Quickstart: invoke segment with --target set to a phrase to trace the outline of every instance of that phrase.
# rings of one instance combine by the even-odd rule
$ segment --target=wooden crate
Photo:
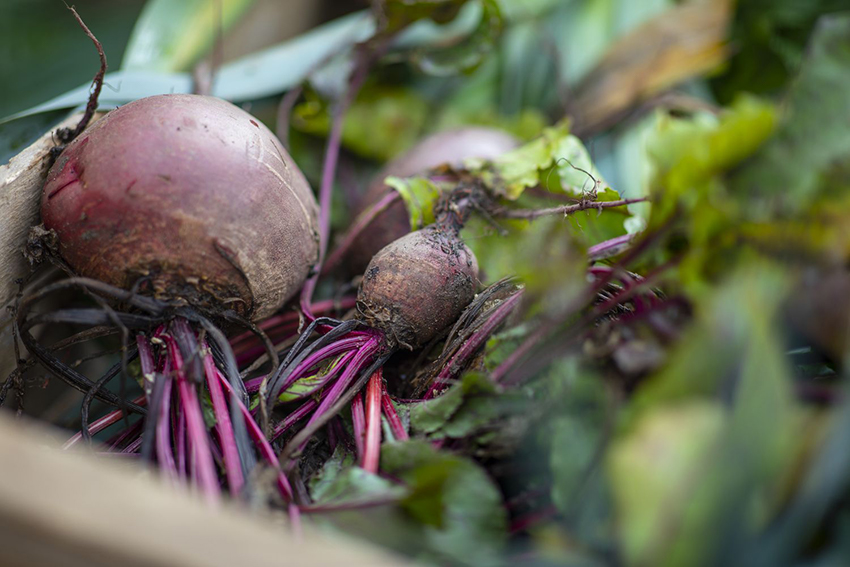
[[[0,565],[91,567],[106,566],[188,567],[193,566],[258,567],[267,565],[377,567],[407,564],[402,560],[344,537],[332,537],[305,529],[301,537],[294,537],[282,517],[266,514],[250,513],[229,502],[213,509],[192,495],[159,482],[156,473],[133,464],[96,456],[87,451],[62,451],[54,433],[39,424],[25,420],[14,421],[6,411],[0,414]]]

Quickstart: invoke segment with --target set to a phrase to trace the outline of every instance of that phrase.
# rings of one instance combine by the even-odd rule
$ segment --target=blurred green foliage
[[[94,46],[77,25],[72,15],[63,3],[52,0],[4,0],[0,20],[0,76],[4,77],[2,92],[0,92],[0,116],[4,117],[22,110],[90,81],[97,71],[99,64]],[[74,4],[81,16],[102,44],[112,70],[118,68],[131,32],[145,0],[128,0],[120,2],[105,0],[80,0]]]

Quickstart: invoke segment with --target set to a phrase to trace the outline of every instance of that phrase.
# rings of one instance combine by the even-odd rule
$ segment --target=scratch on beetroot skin
[[[52,199],[55,196],[61,191],[70,185],[76,183],[80,183],[80,178],[77,176],[67,182],[61,186],[57,188],[47,195],[48,200]]]
[[[125,189],[125,193],[129,193],[132,187],[137,183],[137,179],[135,179],[131,181]]]

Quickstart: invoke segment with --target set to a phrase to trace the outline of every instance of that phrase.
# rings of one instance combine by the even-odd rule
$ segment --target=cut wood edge
[[[8,414],[0,415],[0,565],[64,565],[72,567],[91,567],[112,565],[164,567],[266,565],[327,566],[334,565],[381,567],[411,564],[384,551],[341,536],[332,538],[308,529],[299,539],[290,533],[283,519],[266,514],[251,514],[234,504],[224,503],[214,510],[189,493],[167,486],[145,469],[129,463],[121,463],[83,451],[61,452],[54,434],[35,422],[13,420]]]

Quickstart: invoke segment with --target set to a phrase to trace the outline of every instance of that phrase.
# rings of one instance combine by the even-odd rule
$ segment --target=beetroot
[[[85,277],[53,283],[23,298],[16,318],[23,342],[45,366],[70,385],[86,393],[81,413],[82,430],[71,444],[118,420],[127,409],[147,414],[108,444],[111,450],[137,454],[156,461],[163,475],[174,483],[193,482],[209,502],[217,501],[223,484],[238,498],[256,463],[256,451],[276,470],[280,464],[249,408],[248,395],[226,337],[207,316],[238,323],[265,337],[259,330],[230,311],[260,319],[276,310],[301,287],[318,258],[317,204],[303,175],[270,131],[239,108],[216,98],[190,95],[165,95],[138,100],[110,113],[67,146],[49,173],[41,201],[44,227],[56,232],[59,254],[72,270]],[[95,383],[36,342],[29,329],[46,321],[93,325],[101,333],[110,327],[121,332],[121,360]],[[84,288],[98,308],[60,309],[43,319],[28,316],[33,303],[48,293],[64,287]],[[130,405],[103,388],[118,374],[128,378],[128,362],[139,358],[145,396]],[[100,398],[119,409],[90,426],[89,413],[93,398]],[[277,482],[282,498],[291,502],[293,495],[286,476],[279,472]],[[209,395],[213,426],[205,419],[204,394]],[[277,355],[266,337],[266,350],[275,363]]]
[[[440,165],[460,166],[465,159],[472,158],[491,159],[514,149],[519,145],[519,140],[500,130],[482,127],[466,127],[437,133],[426,138],[402,156],[393,161],[384,168],[368,188],[357,214],[361,214],[381,199],[390,189],[384,183],[384,179],[389,176],[405,177],[423,173]],[[362,232],[354,237],[345,252],[345,257],[341,260],[348,276],[362,273],[372,257],[383,247],[411,231],[408,213],[402,200],[398,199],[374,218]]]
[[[146,276],[156,296],[167,299],[181,298],[208,310],[225,305],[257,320],[272,313],[299,289],[318,257],[317,204],[305,178],[271,131],[244,111],[223,100],[195,95],[161,95],[138,100],[109,113],[67,147],[50,171],[41,202],[44,226],[57,232],[61,257],[79,274],[126,288]]]
[[[371,326],[383,332],[388,342],[412,349],[424,346],[441,331],[453,323],[473,298],[478,284],[478,267],[474,254],[461,242],[456,228],[439,223],[406,235],[385,247],[375,255],[366,270],[358,291],[357,307],[364,321]]]
[[[382,383],[381,369],[391,355],[400,347],[413,350],[427,345],[453,324],[474,298],[478,283],[478,265],[473,253],[464,245],[459,236],[460,222],[450,214],[442,214],[435,224],[408,234],[386,246],[372,259],[360,284],[356,303],[361,320],[337,321],[325,318],[315,319],[303,332],[277,370],[264,379],[267,383],[266,403],[274,404],[279,396],[298,381],[316,374],[321,382],[300,396],[307,400],[291,415],[310,416],[306,425],[290,439],[280,454],[282,462],[288,461],[293,454],[303,451],[310,437],[348,404],[352,404],[353,425],[356,439],[364,439],[357,447],[363,466],[377,471],[381,412],[391,425],[394,439],[403,439],[407,436]],[[356,397],[368,381],[369,385],[365,407]],[[277,438],[292,426],[291,422],[275,429],[272,437]],[[315,330],[323,335],[308,345],[307,340]],[[323,366],[329,370],[320,375],[315,372]]]

